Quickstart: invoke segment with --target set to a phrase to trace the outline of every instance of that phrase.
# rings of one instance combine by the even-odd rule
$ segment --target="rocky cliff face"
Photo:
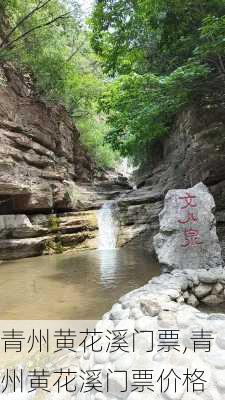
[[[151,162],[145,168],[143,177],[137,179],[138,189],[122,197],[119,202],[121,229],[119,239],[119,244],[124,245],[131,240],[132,245],[141,241],[149,250],[153,251],[153,236],[159,231],[158,215],[162,208],[164,196],[169,189],[176,189],[187,188],[196,184],[201,181],[206,184],[213,195],[216,203],[217,230],[225,258],[225,119],[224,108],[216,107],[212,109],[195,107],[182,113],[177,120],[171,133],[167,138],[159,141],[153,145]]]
[[[114,197],[120,193],[121,185],[114,180],[98,181],[94,187],[93,183],[96,166],[80,143],[79,138],[79,133],[63,106],[49,107],[32,93],[31,85],[24,80],[11,66],[5,66],[0,72],[4,84],[0,86],[0,243],[0,259],[7,259],[39,255],[44,253],[59,252],[66,249],[77,248],[96,247],[97,224],[95,211],[105,199]]]
[[[0,81],[4,80],[4,85],[0,86],[0,243],[0,259],[8,259],[60,252],[69,249],[97,248],[96,236],[98,232],[96,211],[106,199],[118,198],[118,217],[121,226],[118,241],[119,246],[140,244],[153,252],[153,236],[159,231],[158,216],[163,206],[163,199],[169,189],[187,188],[201,181],[206,184],[214,197],[216,204],[217,230],[225,258],[225,119],[224,110],[221,106],[211,109],[196,107],[182,113],[177,120],[171,133],[168,137],[155,143],[152,147],[151,160],[137,179],[138,190],[129,190],[126,180],[120,179],[114,176],[104,176],[100,179],[95,179],[95,165],[79,141],[79,133],[63,106],[49,107],[32,93],[32,88],[12,67],[6,66],[0,70]]]
[[[1,144],[0,153],[1,157],[0,166],[0,199],[2,212],[32,212],[37,209],[42,211],[61,210],[67,210],[72,204],[69,187],[71,182],[76,180],[82,182],[90,180],[93,170],[91,160],[85,152],[79,142],[79,134],[65,110],[62,106],[49,107],[31,95],[30,89],[13,69],[5,67],[2,73],[7,85],[0,88],[0,134]]]

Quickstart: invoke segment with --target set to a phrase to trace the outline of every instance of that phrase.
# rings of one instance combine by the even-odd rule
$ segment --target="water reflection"
[[[4,263],[0,265],[0,319],[98,319],[117,301],[120,296],[144,284],[152,277],[159,274],[159,268],[157,264],[150,256],[148,252],[142,250],[118,249],[120,250],[96,251],[82,252],[78,254],[71,254],[28,259]]]
[[[100,269],[100,276],[101,284],[106,288],[110,288],[112,284],[112,283],[116,284],[116,275],[120,272],[118,271],[119,267],[119,260],[121,258],[117,256],[120,254],[117,250],[113,249],[115,250],[101,250],[98,252]]]

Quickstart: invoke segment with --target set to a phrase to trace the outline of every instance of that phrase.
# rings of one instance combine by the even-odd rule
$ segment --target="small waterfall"
[[[101,250],[105,250],[114,249],[116,248],[118,231],[118,225],[115,216],[115,202],[106,202],[98,212],[97,215],[99,229],[98,244],[98,249]]]

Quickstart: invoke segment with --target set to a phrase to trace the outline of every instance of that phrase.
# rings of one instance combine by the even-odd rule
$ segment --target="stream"
[[[159,274],[159,268],[156,262],[150,257],[148,252],[138,249],[125,249],[119,249],[92,251],[86,251],[78,253],[69,253],[64,255],[48,256],[5,262],[0,265],[1,276],[0,287],[0,319],[48,319],[57,320],[98,319],[124,294],[147,283],[152,277]]]
[[[154,276],[159,275],[160,271],[157,263],[146,250],[139,248],[125,248],[117,249],[116,245],[118,229],[114,202],[106,202],[98,212],[99,235],[98,240],[98,250],[94,251],[71,252],[59,255],[41,257],[4,262],[0,266],[1,277],[0,284],[0,319],[67,320],[88,320],[100,319],[122,295],[145,284]]]

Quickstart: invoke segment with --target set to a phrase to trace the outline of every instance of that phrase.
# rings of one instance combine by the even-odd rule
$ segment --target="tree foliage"
[[[144,159],[144,153],[148,148],[147,144],[152,140],[165,135],[168,131],[173,121],[173,117],[179,109],[187,104],[193,97],[193,83],[196,83],[195,90],[197,96],[200,89],[198,80],[207,75],[207,69],[198,64],[193,64],[178,68],[168,76],[161,77],[148,73],[141,75],[134,73],[120,77],[114,82],[109,85],[108,91],[102,96],[101,103],[102,108],[108,116],[109,122],[112,128],[107,135],[107,139],[115,149],[119,149],[124,156],[134,155]]]
[[[221,0],[97,0],[91,21],[92,33],[91,43],[96,53],[100,56],[103,67],[110,78],[105,93],[102,97],[101,107],[108,115],[108,119],[112,127],[107,136],[110,143],[125,154],[142,157],[147,144],[154,138],[167,134],[171,129],[176,114],[190,103],[197,102],[206,102],[210,104],[216,101],[224,102],[225,64],[225,2]]]
[[[90,33],[82,21],[80,7],[77,1],[72,0],[64,2],[60,0],[0,0],[2,24],[0,30],[1,41],[0,48],[0,62],[14,62],[22,73],[29,74],[32,78],[37,94],[44,100],[50,102],[60,102],[64,104],[77,125],[81,130],[81,139],[95,157],[99,165],[111,165],[114,160],[114,154],[109,144],[105,143],[104,137],[106,124],[104,118],[99,118],[97,114],[97,100],[104,88],[103,75],[97,58],[90,46]],[[104,151],[111,156],[107,158],[103,155]]]

